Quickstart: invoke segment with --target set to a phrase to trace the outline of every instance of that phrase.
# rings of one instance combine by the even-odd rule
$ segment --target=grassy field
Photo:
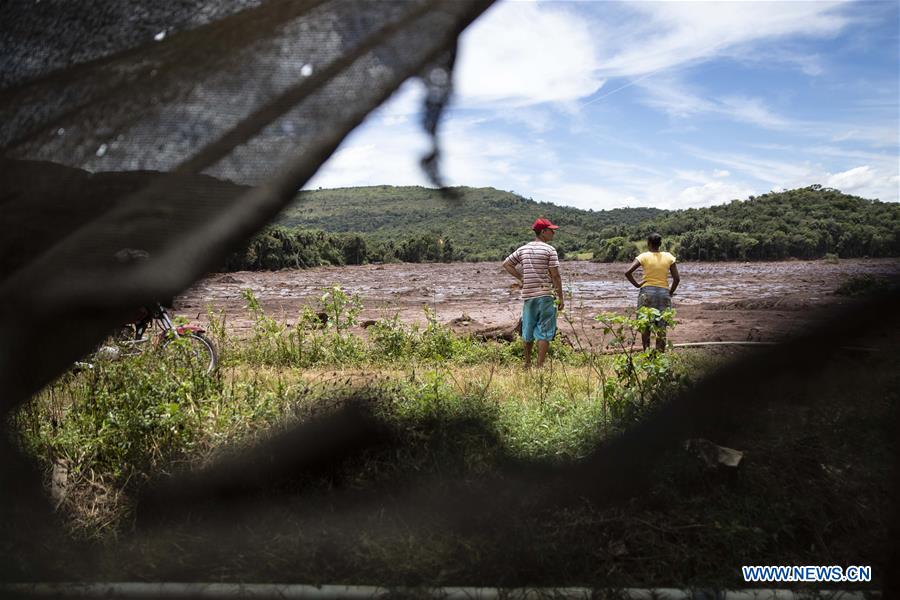
[[[522,343],[482,342],[455,335],[432,318],[419,328],[386,317],[369,329],[366,339],[349,333],[358,312],[358,301],[334,287],[290,327],[265,315],[251,294],[245,297],[256,327],[248,338],[232,339],[214,317],[210,332],[220,349],[221,367],[211,378],[150,353],[63,376],[14,416],[16,443],[43,466],[66,532],[52,562],[55,578],[268,581],[402,585],[740,585],[741,564],[873,564],[877,580],[887,552],[888,499],[897,385],[896,359],[884,354],[862,364],[856,356],[823,365],[823,377],[791,386],[788,401],[769,404],[738,430],[713,441],[747,452],[739,470],[711,468],[681,446],[674,447],[646,474],[642,492],[624,499],[555,495],[553,486],[528,484],[537,472],[545,483],[652,415],[672,397],[739,355],[707,352],[602,354],[555,343],[546,369],[526,373],[521,367]],[[626,349],[647,317],[600,316],[610,346]],[[37,562],[20,552],[5,567],[26,578]],[[330,314],[326,327],[314,316],[319,308]]]

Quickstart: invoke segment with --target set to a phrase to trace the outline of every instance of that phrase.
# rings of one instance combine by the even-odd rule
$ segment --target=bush
[[[202,406],[220,403],[223,390],[221,380],[198,371],[186,368],[170,356],[155,351],[98,366],[81,374],[69,374],[58,384],[60,393],[68,402],[64,418],[51,424],[59,429],[49,436],[49,454],[56,459],[64,459],[75,473],[90,469],[109,474],[118,484],[138,484],[150,473],[158,470],[189,450],[202,431]]]
[[[371,354],[375,360],[397,360],[401,359],[410,352],[414,344],[412,332],[399,318],[399,314],[395,313],[393,316],[379,319],[369,329],[369,339],[371,346]]]
[[[222,321],[211,316],[209,330],[221,346],[223,362],[214,378],[153,352],[101,365],[93,370],[66,375],[15,416],[23,445],[50,465],[63,460],[84,495],[96,494],[97,481],[104,482],[110,499],[153,476],[170,471],[174,462],[202,460],[211,449],[227,441],[251,436],[357,390],[361,380],[374,391],[375,412],[409,433],[414,446],[427,429],[442,456],[457,455],[459,468],[488,468],[502,448],[515,456],[563,461],[586,455],[601,437],[624,429],[658,406],[683,380],[671,355],[632,350],[642,328],[658,333],[662,322],[674,326],[673,313],[641,308],[636,317],[600,314],[606,345],[621,351],[609,358],[562,343],[552,343],[546,369],[522,372],[523,343],[482,342],[455,334],[426,307],[426,326],[404,324],[397,314],[380,319],[370,328],[368,341],[350,331],[362,306],[360,300],[337,287],[324,290],[319,300],[319,313],[307,306],[292,326],[268,317],[250,289],[243,294],[255,326],[247,340],[228,341]],[[327,377],[309,369],[323,366],[342,368],[361,366],[359,373]],[[84,516],[88,528],[98,528],[96,515]],[[330,315],[327,324],[320,319],[320,311]]]
[[[296,324],[292,326],[277,321],[265,313],[251,289],[244,289],[242,293],[247,303],[247,308],[254,322],[253,333],[248,343],[241,345],[237,360],[259,365],[305,367],[323,364],[357,363],[365,357],[365,347],[362,340],[348,333],[347,329],[355,325],[362,305],[358,295],[348,295],[338,285],[324,290],[319,300],[318,312],[307,306],[298,316]]]
[[[638,254],[638,249],[635,243],[630,241],[624,237],[613,237],[602,240],[600,244],[593,252],[593,260],[597,262],[631,262]]]
[[[641,332],[649,331],[651,335],[658,336],[676,325],[674,310],[661,311],[653,308],[640,307],[635,318],[611,313],[602,313],[595,318],[603,325],[604,334],[610,336],[608,345],[621,351],[614,358],[614,377],[605,379],[603,393],[610,407],[610,415],[613,422],[618,428],[625,428],[642,418],[678,389],[686,381],[676,372],[671,355],[651,349],[639,352],[633,350]]]

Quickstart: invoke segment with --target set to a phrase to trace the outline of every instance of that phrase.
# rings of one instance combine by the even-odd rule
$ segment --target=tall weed
[[[439,461],[452,459],[460,469],[490,470],[501,453],[527,459],[568,460],[586,455],[602,437],[621,431],[650,412],[685,381],[677,360],[672,355],[632,349],[642,327],[674,326],[673,314],[643,311],[634,317],[605,313],[597,316],[602,328],[604,350],[617,350],[611,357],[596,348],[554,343],[545,370],[522,371],[522,343],[481,342],[455,334],[427,308],[425,326],[403,323],[397,314],[381,318],[368,329],[368,340],[352,332],[362,304],[336,287],[323,291],[317,311],[307,306],[293,324],[279,322],[267,315],[251,290],[243,292],[254,327],[246,339],[229,339],[223,318],[210,313],[208,330],[219,347],[222,365],[214,377],[186,368],[153,351],[63,377],[15,415],[21,443],[48,466],[63,463],[77,482],[83,475],[121,492],[172,469],[175,463],[203,461],[218,446],[258,435],[308,413],[311,406],[345,396],[361,385],[372,389],[376,413],[408,435],[412,450],[398,457],[397,469],[440,469]],[[428,465],[413,457],[418,446],[427,446]]]

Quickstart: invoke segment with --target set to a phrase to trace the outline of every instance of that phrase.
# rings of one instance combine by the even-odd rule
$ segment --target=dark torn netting
[[[429,88],[423,126],[434,134],[448,93],[458,34],[492,3],[488,0],[342,1],[338,0],[162,2],[134,0],[91,2],[13,0],[0,6],[0,144],[4,148],[0,174],[0,404],[4,417],[90,348],[138,304],[175,294],[221,262],[227,252],[265,225],[295,194],[355,126],[410,76],[422,76]],[[647,490],[646,474],[685,438],[739,431],[751,417],[804,394],[804,381],[826,376],[822,366],[840,357],[840,346],[878,337],[884,357],[897,350],[897,296],[885,295],[856,306],[801,337],[722,370],[579,463],[555,467],[517,464],[478,485],[405,481],[398,490],[335,490],[327,505],[306,506],[307,499],[272,493],[297,474],[318,473],[392,443],[380,423],[355,405],[326,418],[301,425],[238,457],[146,490],[139,500],[135,534],[103,548],[73,546],[61,531],[33,466],[18,456],[4,434],[0,442],[0,577],[3,581],[110,573],[121,559],[120,579],[229,580],[219,565],[243,566],[264,555],[266,567],[246,569],[270,581],[293,581],[299,564],[321,565],[317,582],[328,582],[330,560],[356,566],[359,559],[328,537],[373,526],[373,541],[407,535],[399,525],[452,531],[463,553],[467,542],[495,534],[501,559],[511,564],[509,581],[488,580],[499,571],[453,574],[452,583],[564,585],[566,572],[597,540],[581,540],[582,547],[552,549],[564,560],[530,554],[531,533],[516,530],[515,518],[588,500],[598,507],[627,502]],[[273,538],[296,552],[281,557],[268,550]],[[426,584],[418,573],[397,571],[399,580]],[[864,381],[865,363],[850,358],[853,375]],[[310,541],[284,542],[301,529],[314,534]],[[434,152],[422,164],[437,179]],[[605,581],[605,564],[595,568],[595,583]],[[131,261],[145,250],[150,260]]]
[[[227,253],[271,221],[355,127],[410,77],[422,76],[429,91],[428,120],[435,125],[449,94],[449,57],[454,55],[458,37],[494,0],[181,0],[173,2],[103,0],[92,2],[14,0],[0,4],[0,229],[0,416],[6,424],[8,413],[81,357],[139,306],[172,296],[221,263]],[[3,578],[23,576],[18,568],[29,563],[38,575],[53,558],[42,559],[58,532],[41,489],[40,475],[9,446],[6,431],[0,439],[0,550]]]
[[[89,12],[70,2],[8,2],[3,9],[4,76],[0,102],[0,142],[3,146],[3,228],[11,233],[2,244],[0,326],[7,344],[0,381],[5,391],[4,412],[39,388],[85,350],[129,308],[154,298],[171,296],[220,263],[227,251],[262,227],[287,203],[353,128],[411,76],[422,75],[429,90],[426,112],[427,129],[432,135],[449,93],[450,69],[459,32],[491,4],[490,0],[414,0],[387,2],[348,0],[298,0],[278,2],[93,3]],[[53,321],[65,329],[54,353],[32,346],[22,324]],[[151,259],[138,265],[123,260],[132,249],[148,252]],[[438,180],[432,154],[427,171]]]
[[[7,156],[58,162],[92,171],[154,170],[187,173],[205,172],[220,178],[253,184],[264,182],[278,170],[287,155],[303,152],[310,141],[340,122],[348,122],[395,86],[393,81],[424,69],[424,59],[437,57],[435,50],[452,46],[446,35],[442,41],[435,34],[442,31],[451,34],[466,4],[421,1],[373,3],[349,0],[268,3],[183,32],[176,29],[157,42],[143,34],[144,44],[137,49],[114,48],[91,61],[42,75],[6,90],[3,99],[3,142]],[[437,79],[430,68],[426,81]]]

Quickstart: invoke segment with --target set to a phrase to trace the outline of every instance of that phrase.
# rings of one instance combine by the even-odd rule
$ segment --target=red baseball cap
[[[553,224],[550,220],[543,218],[539,218],[535,220],[532,228],[535,232],[539,232],[545,229],[550,229],[554,230],[559,228],[558,226]]]

